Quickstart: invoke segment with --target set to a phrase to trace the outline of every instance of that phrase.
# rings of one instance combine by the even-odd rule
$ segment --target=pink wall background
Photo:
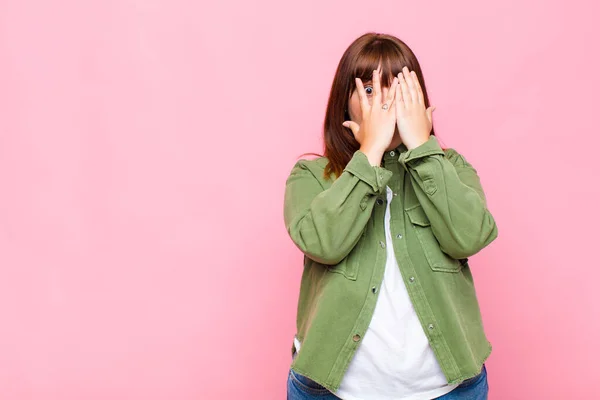
[[[339,58],[353,39],[369,30],[396,34],[414,49],[422,64],[433,106],[436,130],[445,145],[461,151],[478,170],[499,228],[499,238],[471,260],[487,331],[494,348],[488,367],[491,400],[593,398],[597,392],[600,323],[598,234],[599,214],[597,101],[599,89],[597,2],[532,0],[399,2],[305,1],[295,4],[276,1],[215,3],[164,0],[44,1],[2,0],[0,4],[0,394],[2,400],[157,399],[284,399],[302,258],[284,230],[282,211],[284,182],[298,154],[321,150],[321,125],[330,84]]]

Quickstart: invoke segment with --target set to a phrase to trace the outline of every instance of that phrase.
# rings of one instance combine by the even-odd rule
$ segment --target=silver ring
[[[382,106],[383,111],[384,110],[387,110],[388,108],[388,104],[386,103],[385,102]]]

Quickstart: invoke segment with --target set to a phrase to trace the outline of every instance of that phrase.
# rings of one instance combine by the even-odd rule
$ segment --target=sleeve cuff
[[[406,164],[413,160],[422,158],[427,156],[436,154],[443,155],[445,154],[438,141],[436,135],[431,135],[426,142],[420,145],[401,154],[399,158],[399,161],[404,167],[406,170]]]
[[[378,166],[374,166],[370,164],[367,156],[362,151],[357,150],[347,165],[344,169],[360,179],[369,185],[375,193],[382,193],[389,180],[393,175],[392,171],[386,169]]]

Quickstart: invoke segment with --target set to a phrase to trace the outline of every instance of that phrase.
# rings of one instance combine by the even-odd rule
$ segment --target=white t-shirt
[[[386,186],[388,200],[385,215],[385,226],[387,258],[383,280],[371,322],[349,366],[335,395],[344,400],[429,400],[443,395],[453,390],[458,384],[448,385],[445,377],[425,334],[413,307],[400,272],[393,248],[390,224],[390,204],[394,197],[390,187]],[[295,345],[298,352],[301,344],[295,338]]]

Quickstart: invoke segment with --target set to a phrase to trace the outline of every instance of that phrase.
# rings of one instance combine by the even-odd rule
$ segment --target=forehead
[[[401,70],[401,66],[393,65],[390,61],[386,62],[379,60],[370,62],[365,60],[367,62],[359,63],[355,69],[355,73],[351,80],[354,81],[354,77],[360,78],[363,83],[372,83],[373,71],[374,69],[382,73],[381,81],[382,87],[389,87],[397,73]]]

